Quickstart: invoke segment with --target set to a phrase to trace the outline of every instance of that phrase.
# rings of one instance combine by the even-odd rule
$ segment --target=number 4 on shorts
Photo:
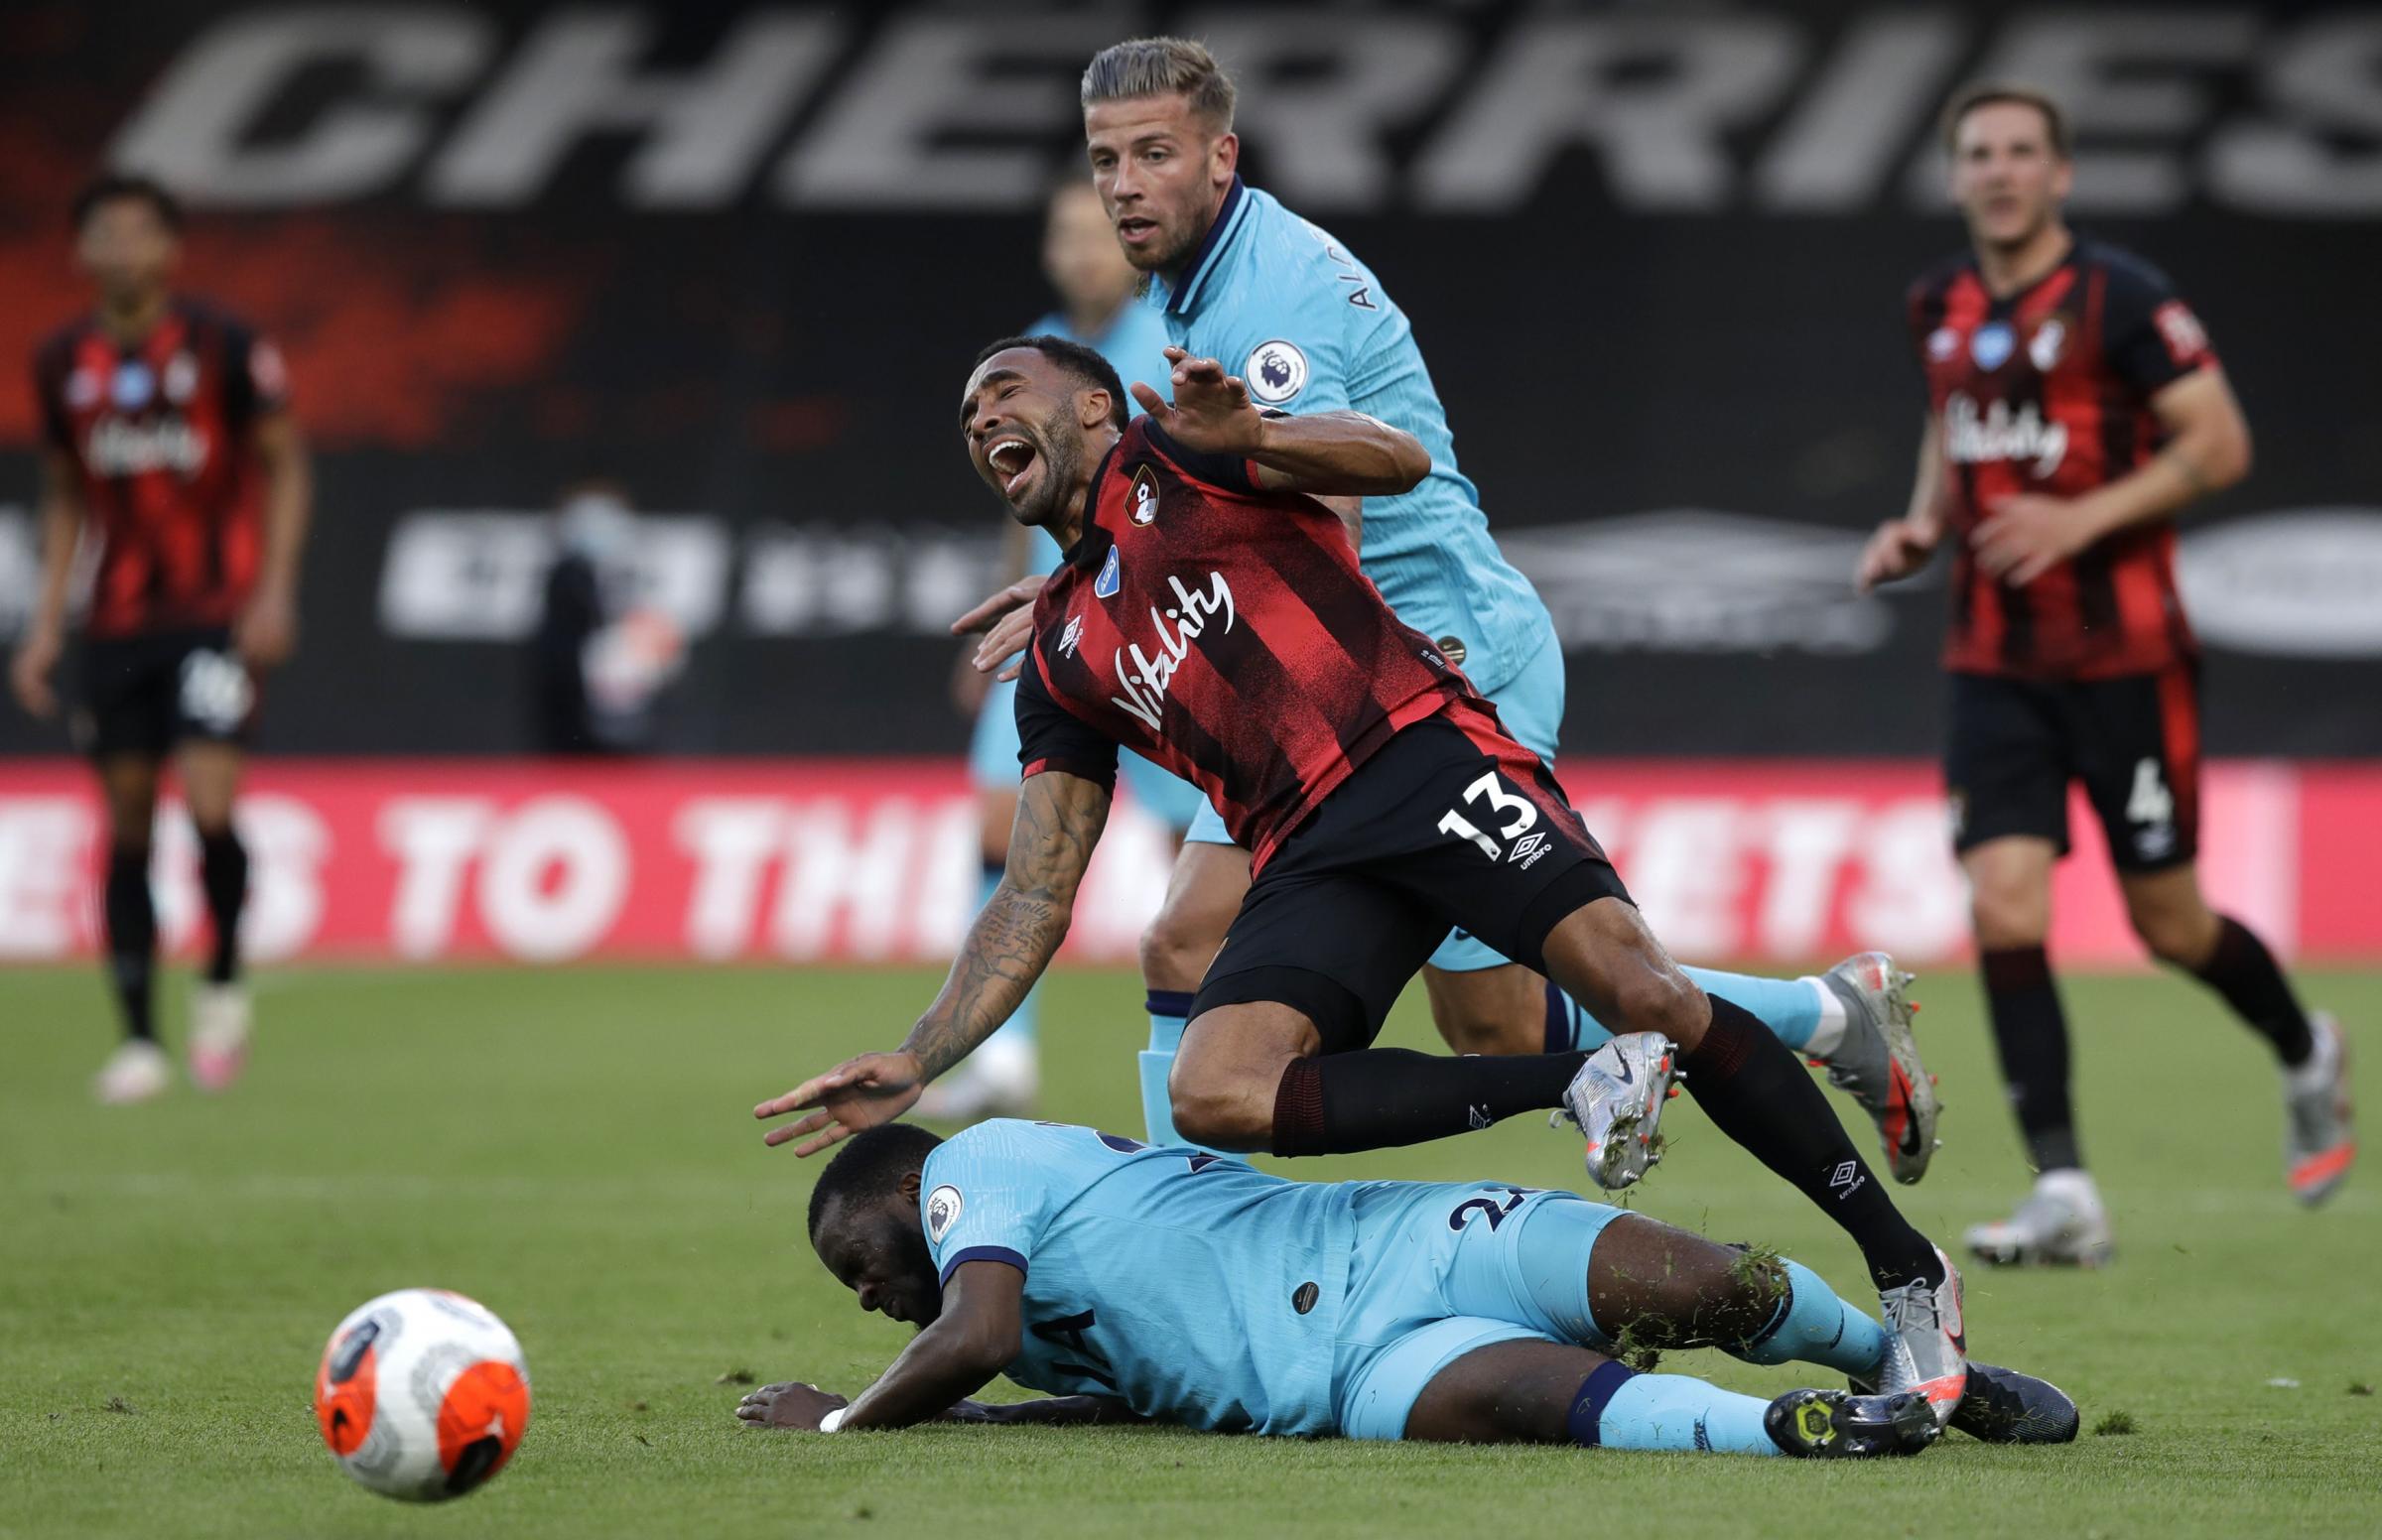
[[[2173,796],[2165,784],[2159,759],[2146,756],[2137,762],[2125,814],[2129,823],[2153,826],[2166,824],[2172,821],[2175,805]]]
[[[1507,792],[1499,783],[1496,771],[1485,774],[1464,789],[1464,801],[1468,804],[1486,803],[1493,819],[1514,815],[1499,831],[1501,837],[1510,841],[1531,829],[1538,820],[1538,811],[1527,799]],[[1498,842],[1457,810],[1449,810],[1436,826],[1439,832],[1469,840],[1493,861],[1501,860],[1506,853]]]

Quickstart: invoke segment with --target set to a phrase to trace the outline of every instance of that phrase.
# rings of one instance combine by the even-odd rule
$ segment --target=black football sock
[[[1867,1168],[1813,1079],[1790,1050],[1753,1015],[1726,999],[1711,996],[1712,1022],[1698,1046],[1678,1058],[1686,1089],[1722,1132],[1801,1192],[1841,1226],[1859,1247],[1880,1290],[1921,1279],[1934,1284],[1944,1276],[1931,1244],[1901,1216],[1888,1193]]]
[[[2311,1023],[2271,953],[2256,935],[2230,917],[2220,916],[2220,934],[2209,959],[2191,972],[2220,995],[2244,1022],[2271,1042],[2282,1063],[2290,1067],[2304,1066],[2316,1051]]]
[[[1582,1053],[1448,1057],[1395,1049],[1373,1049],[1294,1061],[1284,1072],[1277,1094],[1271,1152],[1282,1157],[1345,1153],[1413,1144],[1469,1131],[1522,1112],[1554,1108],[1586,1058]]]
[[[1983,950],[1980,962],[1993,1031],[2010,1101],[2020,1123],[2033,1167],[2039,1172],[2082,1168],[2070,1093],[2070,1050],[2062,1006],[2043,946]]]
[[[149,883],[149,850],[118,846],[111,849],[105,885],[104,906],[109,974],[120,1004],[126,1032],[130,1038],[155,1041],[152,999],[157,925]]]
[[[200,835],[202,884],[211,921],[213,947],[206,975],[211,983],[231,982],[238,973],[238,924],[248,892],[249,857],[237,834],[228,829]]]

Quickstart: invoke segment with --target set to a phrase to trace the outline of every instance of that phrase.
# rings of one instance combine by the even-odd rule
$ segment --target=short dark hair
[[[2070,160],[2070,140],[2065,114],[2056,100],[2044,90],[2021,82],[1989,80],[1968,83],[1956,91],[1945,106],[1940,123],[1942,142],[1947,151],[1956,151],[1959,128],[1969,114],[1985,106],[2008,103],[2032,107],[2044,117],[2051,149],[2059,160]]]
[[[815,1241],[826,1206],[838,1200],[861,1203],[879,1202],[896,1191],[902,1175],[922,1171],[926,1159],[942,1141],[938,1136],[916,1123],[892,1122],[865,1129],[851,1137],[822,1174],[810,1197],[807,1229]]]
[[[72,228],[78,234],[92,213],[103,204],[127,199],[145,201],[169,230],[180,233],[184,227],[184,213],[180,201],[163,184],[147,176],[129,173],[106,173],[88,182],[78,192],[72,204]]]
[[[971,372],[998,353],[1017,348],[1033,348],[1056,363],[1082,386],[1105,390],[1111,398],[1110,422],[1122,431],[1129,421],[1130,399],[1117,370],[1100,352],[1084,344],[1051,334],[1007,336],[984,346],[971,364]]]
[[[1167,94],[1185,95],[1191,109],[1209,121],[1219,135],[1232,130],[1237,95],[1233,80],[1202,42],[1162,36],[1127,40],[1103,49],[1089,64],[1078,86],[1080,103],[1086,108],[1100,101]]]

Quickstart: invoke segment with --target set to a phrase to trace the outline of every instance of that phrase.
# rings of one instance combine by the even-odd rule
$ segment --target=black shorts
[[[85,640],[80,659],[80,691],[71,725],[78,747],[93,757],[133,754],[162,758],[177,744],[191,739],[244,744],[254,725],[257,695],[254,679],[234,652],[227,629],[220,627]]]
[[[2062,856],[2069,850],[2068,784],[2080,781],[2106,835],[2113,863],[2123,873],[2148,873],[2189,862],[2197,852],[2199,738],[2197,662],[2185,661],[2157,673],[2087,681],[2046,681],[1957,673],[1950,675],[1949,731],[1945,769],[1956,849],[1962,851],[1995,838],[2022,834],[2050,839]]]
[[[1286,1003],[1316,1023],[1326,1054],[1370,1045],[1403,987],[1454,928],[1466,930],[1515,961],[1543,971],[1541,946],[1556,924],[1597,897],[1629,898],[1617,873],[1541,761],[1504,735],[1492,714],[1462,705],[1401,731],[1328,796],[1257,873],[1192,1005],[1193,1018],[1214,1007],[1256,1001]]]

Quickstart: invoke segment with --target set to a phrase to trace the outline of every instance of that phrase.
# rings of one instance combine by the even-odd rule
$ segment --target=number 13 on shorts
[[[1494,862],[1511,859],[1526,862],[1544,843],[1543,834],[1523,840],[1539,820],[1538,810],[1529,800],[1506,790],[1496,771],[1489,771],[1468,785],[1463,791],[1463,806],[1474,809],[1497,830],[1496,837],[1485,832],[1460,808],[1447,811],[1436,826],[1439,832],[1470,841]]]

